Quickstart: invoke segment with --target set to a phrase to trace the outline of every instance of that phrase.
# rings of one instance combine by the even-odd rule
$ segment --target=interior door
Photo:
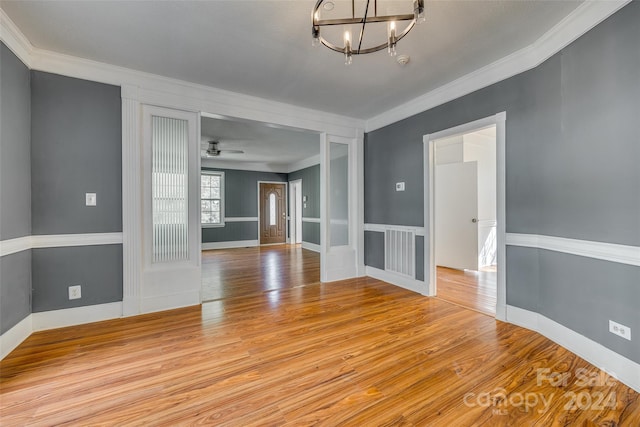
[[[435,249],[436,265],[459,269],[478,270],[478,228],[477,224],[478,206],[478,184],[477,161],[437,165],[435,173]]]
[[[285,184],[269,183],[260,183],[260,244],[274,244],[286,242],[286,188]]]

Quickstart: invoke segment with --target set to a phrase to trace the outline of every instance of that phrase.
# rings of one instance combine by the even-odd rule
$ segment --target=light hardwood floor
[[[459,305],[463,307],[473,309],[495,317],[497,288],[497,274],[495,270],[490,268],[482,271],[464,271],[438,266],[436,271],[437,283],[437,296],[442,299]]]
[[[0,419],[3,426],[40,425],[114,425],[159,426],[191,425],[240,426],[266,425],[391,426],[640,426],[640,395],[601,373],[588,363],[536,333],[494,319],[435,298],[428,298],[368,277],[326,284],[306,283],[302,271],[317,271],[317,254],[280,247],[246,250],[243,268],[248,276],[223,298],[200,306],[43,332],[35,333],[0,363]],[[247,260],[265,260],[279,258],[277,271]],[[580,384],[587,376],[593,376],[592,384]],[[567,378],[552,386],[550,379]]]

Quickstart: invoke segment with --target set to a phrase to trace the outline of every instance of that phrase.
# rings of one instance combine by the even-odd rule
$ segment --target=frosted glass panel
[[[271,226],[275,226],[276,224],[276,198],[275,194],[271,193],[269,196],[269,225]]]
[[[329,147],[330,161],[330,183],[329,190],[330,218],[330,246],[340,246],[349,245],[349,229],[348,218],[349,214],[348,203],[349,198],[348,187],[349,166],[348,145],[336,143],[330,143]]]
[[[152,263],[159,263],[188,260],[189,255],[188,244],[188,121],[164,117],[152,116],[152,224],[153,228],[152,247]]]

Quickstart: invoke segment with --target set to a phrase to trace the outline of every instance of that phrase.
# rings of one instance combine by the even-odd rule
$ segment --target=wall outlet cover
[[[627,326],[618,323],[611,320],[609,320],[609,330],[610,332],[628,340],[631,341],[631,328]]]
[[[68,286],[69,300],[80,299],[81,297],[81,285]]]
[[[86,193],[86,206],[96,206],[97,204],[97,197],[96,193]]]

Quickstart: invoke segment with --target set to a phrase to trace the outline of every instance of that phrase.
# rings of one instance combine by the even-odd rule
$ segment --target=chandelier
[[[312,12],[312,42],[313,46],[323,45],[332,50],[344,54],[346,65],[350,65],[354,55],[367,54],[387,49],[389,56],[395,56],[397,43],[417,24],[425,21],[424,0],[396,0],[383,2],[386,10],[380,10],[380,14],[377,0],[342,1],[336,0],[318,0]],[[380,38],[380,26],[386,26],[386,33]],[[332,33],[333,38],[321,35],[321,28],[324,32]],[[356,39],[352,38],[352,33],[358,33]],[[335,35],[342,30],[342,37]],[[376,26],[376,32],[368,29]]]

